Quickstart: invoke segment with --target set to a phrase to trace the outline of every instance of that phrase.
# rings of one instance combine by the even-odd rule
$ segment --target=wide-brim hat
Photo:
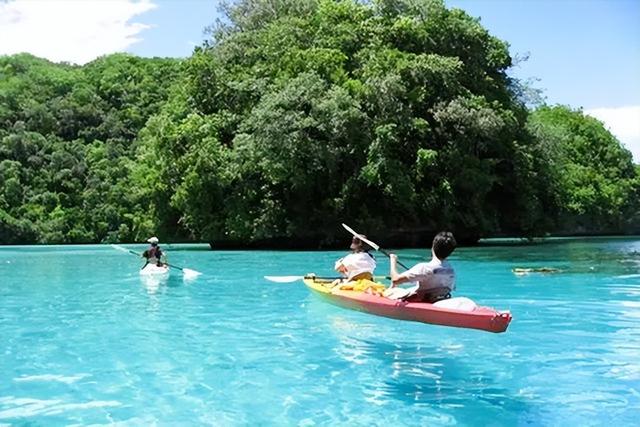
[[[147,242],[152,243],[158,243],[159,241],[160,240],[156,237],[149,237],[151,238],[147,239]]]

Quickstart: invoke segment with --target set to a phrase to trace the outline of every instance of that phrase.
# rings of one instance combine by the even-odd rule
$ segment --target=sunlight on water
[[[467,296],[482,305],[511,310],[515,318],[505,334],[449,328],[386,319],[335,307],[312,296],[302,283],[270,283],[262,275],[302,275],[311,271],[329,276],[338,252],[207,251],[204,245],[174,245],[169,249],[170,262],[205,273],[194,280],[185,280],[177,269],[167,278],[139,278],[140,261],[108,246],[0,247],[0,425],[302,425],[416,425],[636,425],[640,401],[640,239],[559,239],[533,246],[490,245],[456,250],[451,260],[458,273],[458,296]],[[512,268],[554,267],[559,273],[514,275]],[[388,262],[378,254],[379,274],[387,274]],[[427,250],[403,250],[400,255],[425,255]]]

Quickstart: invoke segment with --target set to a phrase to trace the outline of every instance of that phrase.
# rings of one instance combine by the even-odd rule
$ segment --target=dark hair
[[[438,259],[443,260],[447,258],[455,249],[457,245],[456,241],[452,233],[444,231],[439,233],[434,237],[432,247],[433,251],[435,255]]]
[[[351,249],[357,252],[367,252],[372,249],[369,245],[360,239],[356,236],[353,236],[352,241],[350,248]],[[364,235],[360,235],[364,238],[366,238],[366,236]]]

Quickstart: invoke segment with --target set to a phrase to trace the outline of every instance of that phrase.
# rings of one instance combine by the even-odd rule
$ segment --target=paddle
[[[183,272],[185,278],[194,278],[202,274],[202,273],[191,269],[185,268],[170,264],[166,263],[169,267],[177,269]],[[141,256],[141,254],[118,245],[112,244],[111,246],[115,249],[121,251],[130,253],[139,257]]]
[[[346,224],[342,223],[342,226],[349,232],[354,236],[356,237],[370,246],[374,249],[381,252],[385,255],[390,258],[390,254],[375,243],[363,237],[358,233],[356,232]],[[410,269],[398,260],[398,264],[407,270]]]
[[[278,283],[290,283],[298,281],[311,276],[263,276],[266,280]],[[344,279],[344,277],[321,277],[313,276],[315,279],[328,280]],[[374,278],[375,280],[384,279],[390,279],[390,276],[375,276]]]

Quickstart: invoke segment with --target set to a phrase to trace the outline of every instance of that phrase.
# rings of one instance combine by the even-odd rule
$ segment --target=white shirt
[[[406,278],[411,282],[418,283],[414,290],[427,290],[439,288],[447,288],[452,291],[455,289],[455,273],[450,264],[446,261],[442,261],[434,256],[430,262],[421,263],[417,264],[401,275]]]
[[[358,275],[364,273],[373,273],[376,267],[376,262],[372,255],[365,252],[363,252],[349,254],[335,263],[335,268],[337,271],[342,264],[346,269],[347,279],[349,280]]]

